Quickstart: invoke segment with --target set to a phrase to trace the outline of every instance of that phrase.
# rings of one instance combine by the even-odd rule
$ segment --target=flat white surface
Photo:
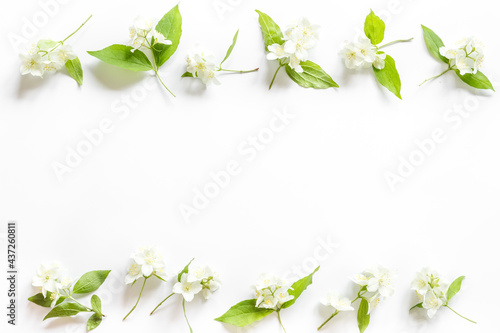
[[[159,244],[172,276],[192,257],[217,269],[225,283],[209,302],[195,301],[186,307],[195,332],[244,332],[212,320],[238,301],[252,297],[249,287],[261,272],[284,274],[296,265],[301,271],[317,263],[322,264],[313,284],[294,306],[281,314],[289,333],[312,331],[331,314],[318,301],[330,288],[348,296],[355,295],[349,276],[377,262],[399,271],[396,294],[377,307],[367,332],[484,332],[496,330],[496,317],[500,310],[495,283],[500,271],[496,256],[500,252],[497,236],[500,161],[498,151],[500,119],[497,94],[468,89],[452,72],[419,88],[420,81],[445,69],[427,53],[419,24],[430,26],[448,45],[471,33],[481,37],[489,51],[482,71],[495,83],[500,72],[497,6],[493,1],[430,1],[217,1],[185,0],[180,3],[184,30],[178,52],[160,69],[165,82],[179,96],[174,99],[154,81],[153,89],[124,118],[113,111],[141,89],[149,74],[128,72],[102,63],[84,52],[128,41],[128,27],[137,14],[161,18],[176,2],[142,1],[67,1],[39,31],[38,37],[63,38],[91,14],[93,18],[70,42],[81,58],[84,70],[84,85],[80,88],[63,72],[42,80],[18,75],[19,59],[8,39],[9,33],[20,34],[24,23],[42,10],[38,1],[11,2],[0,14],[2,50],[0,133],[0,216],[3,234],[7,220],[19,221],[19,326],[8,331],[33,332],[83,332],[86,316],[41,322],[47,311],[25,300],[37,291],[29,284],[39,262],[58,260],[76,277],[92,269],[113,269],[110,278],[99,291],[107,317],[98,332],[133,332],[142,331],[187,332],[179,298],[174,299],[152,317],[148,315],[152,308],[169,293],[173,281],[148,285],[138,309],[124,322],[120,321],[136,300],[141,284],[126,288],[122,282],[130,254],[140,245]],[[281,72],[271,92],[267,88],[277,64],[266,61],[255,8],[266,12],[282,27],[301,15],[322,26],[321,40],[309,57],[330,73],[341,89],[315,90],[300,88]],[[386,10],[386,40],[415,37],[412,43],[394,45],[385,49],[396,61],[402,80],[402,102],[377,84],[371,70],[357,73],[346,70],[337,55],[342,40],[351,39],[359,31],[370,8],[379,13]],[[416,300],[409,287],[415,271],[429,264],[450,278],[466,275],[461,293],[452,301],[455,309],[479,322],[474,326],[444,309],[431,321],[420,312],[407,313]],[[237,28],[240,40],[226,66],[238,69],[261,68],[257,73],[221,76],[222,86],[204,89],[199,81],[179,78],[185,70],[184,56],[199,41],[222,59]],[[181,204],[192,204],[194,193],[211,181],[210,173],[220,171],[233,159],[239,163],[241,172],[187,224],[178,210]],[[114,129],[60,182],[52,169],[54,161],[64,163],[68,151],[86,139],[83,132],[97,128],[103,119],[110,119]],[[406,159],[418,149],[415,142],[427,139],[440,128],[447,138],[392,192],[383,174],[397,171],[401,158]],[[269,126],[276,109],[287,108],[295,117],[251,160],[237,148]],[[342,314],[325,327],[325,332],[357,332],[355,313]],[[279,332],[278,320],[272,316],[249,328],[247,332]],[[336,243],[333,253],[327,255],[321,244]],[[230,7],[222,14],[213,7],[221,3]]]

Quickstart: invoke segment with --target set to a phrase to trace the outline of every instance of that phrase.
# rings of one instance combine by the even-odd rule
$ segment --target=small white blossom
[[[323,305],[332,307],[336,310],[340,312],[343,311],[353,311],[354,309],[351,304],[351,300],[345,297],[340,297],[337,293],[333,292],[329,292],[326,297],[322,298],[320,301]]]
[[[370,292],[378,292],[381,296],[385,297],[389,297],[393,295],[394,291],[394,280],[396,276],[394,272],[382,266],[378,265],[366,270],[368,274],[369,279],[367,285],[367,290]]]
[[[151,247],[143,247],[138,249],[138,251],[131,256],[132,261],[130,265],[128,273],[125,278],[125,283],[128,284],[132,283],[138,279],[142,277],[147,278],[154,274],[158,276],[163,279],[166,279],[166,274],[164,270],[165,266],[164,260],[156,246]]]
[[[182,294],[183,298],[188,302],[192,301],[194,297],[195,294],[199,293],[202,289],[203,287],[200,280],[195,280],[191,282],[188,281],[188,274],[184,273],[183,273],[181,277],[181,281],[176,283],[173,287],[173,292],[177,294]]]
[[[470,74],[476,74],[478,70],[481,66],[484,60],[484,47],[482,43],[475,38],[469,37],[470,38],[465,38],[458,42],[454,48],[446,47],[444,46],[439,49],[440,54],[448,59],[450,67],[458,69],[461,75]]]
[[[271,309],[275,309],[290,300],[293,299],[293,295],[288,294],[291,288],[291,284],[283,279],[268,273],[264,273],[258,278],[257,282],[254,287],[256,298],[256,307]]]
[[[286,53],[284,49],[284,44],[280,45],[275,43],[276,44],[269,45],[268,48],[269,53],[265,57],[269,60],[273,60],[285,58],[289,56],[290,55]]]
[[[187,63],[187,72],[191,73],[195,77],[201,79],[203,83],[207,86],[213,84],[219,85],[221,83],[217,78],[216,73],[216,66],[213,55],[204,51],[202,51],[197,47],[193,52],[189,53],[186,59]]]
[[[41,292],[45,298],[48,292],[52,293],[57,292],[57,287],[60,281],[61,275],[61,270],[60,266],[56,263],[52,263],[50,264],[41,264],[38,268],[35,276],[33,277],[32,284],[35,287],[41,287]]]
[[[43,61],[41,56],[37,53],[27,53],[19,55],[22,61],[20,69],[21,75],[32,74],[30,75],[36,76],[43,77]]]
[[[343,43],[339,52],[339,56],[343,59],[346,67],[350,69],[356,69],[367,68],[373,66],[378,69],[381,69],[385,67],[385,59],[386,55],[382,52],[378,52],[377,47],[373,45],[367,37],[361,35],[353,42],[346,41]]]
[[[152,37],[154,39],[153,44],[159,43],[167,45],[171,45],[173,43],[169,40],[166,40],[164,36],[161,33],[154,29],[155,22],[150,19],[146,19],[142,16],[138,16],[134,21],[133,25],[129,27],[129,36],[130,38],[129,45],[132,46],[132,52],[143,47],[149,47],[148,44]]]
[[[425,294],[424,300],[422,303],[422,307],[427,310],[427,314],[429,318],[432,318],[443,304],[443,300],[435,295],[435,293],[431,290],[429,290],[426,295]]]

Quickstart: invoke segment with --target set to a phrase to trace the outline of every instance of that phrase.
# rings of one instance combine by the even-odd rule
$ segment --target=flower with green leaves
[[[475,324],[476,322],[461,315],[449,306],[449,301],[460,291],[462,283],[465,277],[461,276],[454,280],[451,284],[447,282],[447,280],[437,272],[428,268],[424,268],[419,272],[417,272],[415,278],[411,284],[411,289],[415,291],[418,297],[420,302],[412,307],[410,311],[417,308],[425,309],[428,317],[432,319],[439,309],[443,307],[446,307],[459,316]]]
[[[186,59],[187,63],[187,71],[181,77],[189,77],[198,78],[206,85],[221,84],[216,75],[220,72],[233,73],[238,73],[240,74],[254,72],[258,70],[258,68],[250,70],[242,70],[226,69],[222,67],[223,63],[229,58],[236,44],[239,32],[239,29],[234,35],[232,43],[228,49],[224,58],[217,67],[214,60],[214,56],[210,53],[203,51],[198,45],[193,52],[189,53]]]
[[[341,312],[355,310],[352,306],[357,300],[360,300],[357,316],[358,326],[360,333],[363,333],[369,325],[371,312],[376,308],[381,298],[391,297],[394,292],[394,281],[396,277],[394,272],[382,266],[378,265],[366,270],[362,274],[358,274],[352,277],[353,282],[360,286],[356,298],[352,299],[338,296],[339,295],[333,292],[328,293],[326,297],[321,300],[322,305],[333,307],[334,311],[331,316],[324,321],[317,329],[318,330],[324,327],[327,323]]]
[[[350,69],[372,68],[379,83],[399,98],[402,99],[401,94],[401,80],[393,58],[380,49],[390,45],[401,42],[409,42],[414,38],[397,40],[380,45],[384,39],[385,31],[385,23],[371,10],[365,20],[364,27],[365,36],[358,36],[357,40],[353,42],[345,41],[338,55],[344,59],[345,66]]]
[[[162,256],[156,246],[147,246],[143,247],[140,247],[135,253],[131,255],[131,261],[128,273],[125,277],[125,283],[128,284],[134,285],[138,279],[143,278],[143,283],[136,303],[123,319],[124,320],[135,310],[142,296],[147,280],[152,277],[155,277],[166,283],[167,275],[165,272],[165,264]]]
[[[92,14],[81,26],[64,39],[60,41],[56,41],[49,39],[41,39],[31,45],[29,49],[24,53],[19,55],[22,61],[20,69],[21,75],[31,74],[33,76],[43,77],[44,74],[49,74],[54,73],[65,66],[68,73],[79,85],[83,85],[83,72],[80,61],[70,45],[65,44],[67,40],[79,31],[90,19]]]
[[[286,333],[281,317],[281,311],[293,305],[301,295],[313,281],[313,276],[319,269],[319,265],[311,274],[291,284],[283,279],[270,274],[262,274],[254,287],[255,293],[255,298],[242,301],[233,306],[225,313],[214,320],[233,325],[239,327],[243,327],[258,321],[271,314],[276,312],[278,317],[279,322],[283,330]]]
[[[489,89],[495,91],[493,86],[489,80],[482,72],[478,70],[482,65],[484,58],[484,47],[481,42],[474,38],[465,38],[458,42],[455,47],[451,48],[445,46],[441,38],[430,29],[423,25],[422,26],[425,43],[430,54],[447,65],[447,68],[441,73],[423,81],[420,85],[422,85],[428,81],[439,77],[450,71],[455,72],[460,79],[469,86],[479,89]]]
[[[82,304],[76,297],[94,292],[104,283],[111,270],[99,270],[87,272],[83,275],[74,283],[71,278],[66,276],[63,269],[55,262],[50,264],[41,264],[38,269],[36,274],[33,278],[32,285],[41,289],[39,293],[27,299],[40,306],[44,307],[51,308],[43,320],[60,317],[71,317],[81,313],[92,313],[87,322],[86,327],[88,331],[92,330],[99,326],[105,316],[102,312],[101,301],[97,295],[92,295],[90,301],[90,307]]]
[[[173,93],[164,83],[159,73],[160,68],[175,52],[179,44],[182,33],[182,18],[177,4],[155,25],[152,20],[148,20],[141,17],[136,18],[129,30],[131,41],[130,39],[129,45],[115,44],[98,51],[88,51],[89,54],[109,64],[132,71],[153,71],[163,87],[175,97]]]
[[[308,59],[308,50],[314,46],[318,38],[317,29],[319,28],[315,25],[311,25],[307,19],[303,18],[290,25],[283,33],[280,27],[266,14],[256,9],[259,16],[259,22],[262,32],[265,47],[265,51],[270,52],[266,55],[268,60],[275,60],[279,63],[269,87],[271,89],[275,81],[277,75],[280,69],[284,67],[287,74],[294,82],[303,87],[309,88],[324,89],[338,86],[328,74],[318,65]]]
[[[150,314],[151,315],[166,301],[175,294],[179,294],[183,296],[182,303],[183,313],[190,331],[192,333],[193,331],[187,316],[186,311],[185,303],[190,302],[194,299],[195,295],[201,292],[206,300],[210,298],[214,292],[220,288],[221,282],[218,274],[212,270],[209,266],[196,266],[192,268],[190,266],[194,259],[192,259],[184,268],[183,270],[178,273],[177,280],[173,287],[172,293],[170,294],[156,306]]]

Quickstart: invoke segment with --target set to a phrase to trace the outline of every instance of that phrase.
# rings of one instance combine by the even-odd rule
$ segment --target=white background
[[[351,297],[355,292],[349,276],[377,262],[398,271],[396,295],[382,302],[372,316],[369,332],[483,332],[494,330],[500,308],[496,296],[500,271],[496,256],[499,250],[497,235],[500,161],[498,151],[500,121],[497,93],[472,90],[451,73],[418,88],[420,82],[446,68],[427,53],[419,24],[428,25],[448,44],[474,33],[487,45],[488,54],[482,71],[495,83],[499,72],[498,15],[493,1],[393,1],[182,1],[183,35],[177,53],[160,69],[165,82],[178,96],[173,98],[157,84],[123,119],[111,108],[125,105],[121,99],[138,95],[150,73],[132,73],[99,62],[85,52],[128,41],[128,27],[138,13],[159,18],[176,4],[172,1],[87,1],[63,3],[40,29],[36,37],[64,38],[92,13],[94,18],[69,42],[80,56],[84,71],[84,86],[80,87],[64,73],[41,79],[19,76],[19,57],[8,36],[22,35],[23,25],[43,9],[37,1],[12,2],[1,12],[1,35],[0,188],[0,218],[5,241],[5,224],[9,219],[19,221],[18,332],[83,332],[86,317],[41,321],[47,310],[25,301],[36,292],[30,281],[39,262],[58,260],[76,277],[92,269],[113,269],[111,276],[99,291],[107,317],[98,331],[142,331],[187,332],[179,298],[175,298],[153,316],[148,315],[153,307],[170,292],[172,283],[149,282],[139,307],[124,323],[121,319],[135,302],[141,284],[126,288],[122,282],[130,255],[138,245],[159,244],[172,276],[193,257],[216,268],[225,283],[209,302],[195,301],[186,307],[195,332],[244,332],[212,320],[238,301],[252,297],[249,287],[262,271],[284,274],[294,267],[312,267],[316,262],[322,265],[311,286],[294,306],[281,314],[289,333],[312,331],[331,314],[318,301],[330,288]],[[321,39],[309,57],[330,73],[341,89],[316,90],[300,88],[281,72],[271,92],[267,88],[277,64],[266,60],[255,8],[266,12],[282,27],[301,15],[322,26]],[[378,85],[371,70],[356,73],[345,69],[337,54],[341,41],[355,37],[371,7],[386,20],[386,41],[415,36],[414,42],[387,47],[386,51],[394,58],[402,79],[402,102]],[[407,313],[416,300],[408,286],[416,271],[428,264],[452,279],[466,274],[462,291],[453,301],[454,308],[479,322],[471,325],[444,308],[432,321],[425,318],[423,312]],[[226,67],[246,69],[261,67],[257,73],[221,76],[222,86],[205,89],[199,81],[182,79],[187,51],[200,41],[221,60],[237,28],[241,35]],[[220,171],[233,159],[240,164],[241,172],[187,224],[178,210],[182,204],[192,205],[195,190],[211,182],[210,173]],[[109,119],[114,127],[81,163],[59,181],[53,169],[53,162],[64,163],[67,154],[85,139],[83,132],[97,128],[102,119]],[[250,162],[237,148],[268,126],[276,109],[286,108],[294,117]],[[392,191],[384,176],[388,172],[397,172],[401,160],[420,154],[416,142],[428,139],[440,128],[447,137]],[[346,313],[327,324],[325,331],[357,332],[355,313]],[[247,332],[279,332],[278,320],[269,316]],[[321,245],[326,242],[338,245],[328,256]],[[7,286],[2,278],[2,304]],[[229,4],[218,12],[216,5]]]

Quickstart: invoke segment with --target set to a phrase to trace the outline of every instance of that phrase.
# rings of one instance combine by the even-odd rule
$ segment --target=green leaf
[[[384,38],[385,29],[385,25],[384,21],[377,16],[375,14],[371,9],[370,14],[366,17],[364,25],[364,31],[366,35],[370,40],[373,45],[376,45],[382,42]]]
[[[38,41],[37,46],[40,50],[48,51],[54,48],[54,47],[59,43],[49,39],[42,39]]]
[[[255,11],[259,14],[259,22],[262,32],[265,46],[265,50],[268,51],[267,46],[274,44],[280,44],[280,45],[284,43],[283,39],[283,35],[281,30],[279,26],[266,14],[258,10]]]
[[[75,81],[80,85],[84,84],[83,83],[83,71],[81,65],[81,63],[78,57],[74,58],[76,59],[66,61],[65,66],[70,76],[75,79]]]
[[[84,274],[75,284],[73,289],[73,293],[78,294],[83,294],[92,292],[98,289],[106,279],[111,270],[95,270],[97,271],[92,271]]]
[[[192,262],[194,259],[195,258],[191,259],[189,263],[183,268],[183,270],[178,273],[178,282],[182,281],[181,280],[181,278],[184,273],[188,273],[189,271],[189,266]]]
[[[448,289],[446,296],[448,301],[453,297],[460,291],[462,282],[464,280],[465,276],[460,276],[451,283]]]
[[[50,297],[52,293],[48,291],[45,298],[42,293],[39,293],[27,299],[30,301],[40,306],[45,307],[51,307],[52,301]],[[60,297],[56,303],[56,305],[58,305],[63,302],[65,298],[64,296],[60,296]]]
[[[86,328],[87,326],[87,331],[90,331],[98,327],[102,321],[103,317],[101,314],[95,313],[88,319],[87,323]]]
[[[132,52],[132,48],[133,47],[119,44],[115,44],[108,47],[98,51],[86,51],[91,55],[109,64],[133,71],[145,71],[152,70],[153,66],[147,57],[142,51],[138,50]]]
[[[423,302],[419,303],[410,308],[409,311],[410,311],[416,308],[423,308],[423,303],[421,303]]]
[[[423,25],[421,25],[423,31],[425,43],[429,52],[437,59],[442,61],[447,64],[449,63],[449,60],[445,57],[440,54],[439,49],[440,47],[444,46],[444,44],[440,37],[435,34],[432,30],[428,28]]]
[[[193,74],[189,72],[185,72],[181,77],[193,77]]]
[[[489,89],[495,91],[493,86],[489,80],[483,73],[479,71],[475,74],[469,74],[461,75],[458,69],[454,70],[460,79],[467,84],[472,87],[479,89]]]
[[[260,320],[274,312],[274,310],[259,308],[256,307],[256,299],[251,299],[240,302],[233,306],[225,313],[221,316],[215,319],[215,320],[226,323],[231,324],[238,327],[242,327],[248,325],[252,323]]]
[[[159,32],[164,36],[166,40],[169,40],[173,43],[170,45],[160,44],[156,44],[154,47],[153,53],[157,67],[159,67],[162,65],[174,54],[178,47],[182,33],[182,17],[180,13],[178,4],[167,13],[163,17],[157,24],[155,29]]]
[[[74,316],[79,313],[82,312],[89,312],[87,311],[89,310],[82,306],[77,303],[73,303],[67,302],[59,305],[55,307],[45,316],[43,320],[56,317],[67,317]]]
[[[91,300],[91,306],[93,310],[97,313],[102,314],[101,300],[100,299],[97,295],[92,295]]]
[[[292,80],[298,84],[303,87],[309,88],[324,89],[332,87],[339,87],[327,73],[318,65],[308,60],[309,61],[304,61],[300,64],[303,69],[303,73],[299,73],[293,69],[287,64],[285,68],[288,75]]]
[[[387,54],[385,60],[385,65],[383,69],[378,69],[374,67],[373,68],[376,77],[380,84],[387,88],[390,92],[394,93],[399,99],[402,99],[400,92],[401,90],[401,81],[397,70],[394,59]]]
[[[362,298],[358,311],[357,317],[358,325],[360,333],[364,332],[368,326],[370,321],[370,314],[368,314],[369,306],[368,301],[364,298]]]
[[[319,270],[320,266],[318,266],[311,274],[293,283],[289,291],[290,296],[291,295],[295,297],[294,298],[284,303],[281,308],[287,308],[294,304],[301,294],[306,290],[308,286],[312,284],[312,279],[314,274]]]
[[[223,66],[222,65],[227,59],[231,54],[237,41],[238,36],[239,32],[239,30],[237,30],[233,38],[233,41],[231,45],[227,51],[226,54],[225,58],[221,62],[219,67]]]

